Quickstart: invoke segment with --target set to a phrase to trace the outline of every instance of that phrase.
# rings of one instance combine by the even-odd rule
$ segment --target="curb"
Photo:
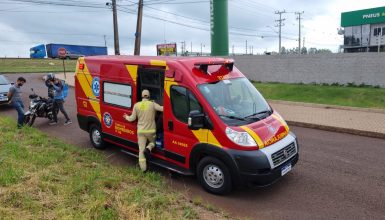
[[[331,126],[314,124],[310,123],[303,122],[299,122],[287,120],[286,121],[289,125],[301,127],[316,129],[334,132],[345,133],[350,134],[363,136],[375,138],[385,139],[385,133],[374,132],[361,130],[347,128],[335,127]]]
[[[371,108],[365,108],[353,107],[345,106],[329,105],[313,103],[293,102],[291,101],[275,100],[268,99],[268,102],[274,104],[281,104],[297,106],[314,107],[316,108],[331,109],[346,110],[351,111],[370,112],[376,113],[380,113],[385,114],[385,109]]]

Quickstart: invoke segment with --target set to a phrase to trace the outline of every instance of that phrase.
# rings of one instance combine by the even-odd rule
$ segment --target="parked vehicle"
[[[37,117],[46,118],[50,120],[53,120],[53,111],[52,113],[53,107],[53,99],[49,98],[46,98],[36,95],[36,93],[31,89],[33,93],[29,95],[30,102],[29,109],[25,114],[24,124],[31,126],[34,124],[35,120]],[[58,112],[58,109],[55,110]]]
[[[162,125],[157,128],[157,146],[153,151],[149,162],[181,174],[196,175],[199,182],[206,191],[216,194],[225,194],[230,192],[234,187],[248,183],[253,185],[264,186],[271,184],[289,172],[297,162],[299,157],[297,139],[278,112],[271,108],[266,101],[253,85],[234,65],[233,60],[218,58],[145,57],[135,56],[96,56],[92,57],[79,58],[76,69],[75,84],[78,123],[81,128],[89,133],[90,139],[95,148],[102,149],[111,143],[122,147],[127,154],[138,157],[138,149],[136,124],[127,122],[122,117],[124,113],[131,114],[135,103],[139,101],[142,89],[150,90],[152,100],[165,107],[163,115],[157,116],[164,120]]]
[[[107,47],[99,46],[77,45],[60,44],[56,44],[50,43],[52,44],[47,44],[45,45],[43,44],[30,48],[30,58],[46,58],[44,57],[53,58],[60,58],[58,51],[60,48],[64,48],[66,50],[66,54],[64,58],[69,59],[76,59],[83,56],[108,55],[107,54]]]
[[[0,104],[5,104],[9,102],[7,94],[8,94],[9,90],[9,88],[13,85],[4,75],[0,75]]]
[[[72,53],[68,51],[67,50],[65,57],[67,59],[78,59],[80,57],[84,57],[84,55],[82,54],[78,54]]]
[[[46,57],[47,56],[46,49],[46,48],[44,44],[40,44],[40,45],[35,46],[31,48],[30,49],[30,58],[41,59]]]

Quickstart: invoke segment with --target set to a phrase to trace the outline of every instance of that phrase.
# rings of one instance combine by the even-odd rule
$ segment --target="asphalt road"
[[[297,127],[291,127],[297,136],[300,144],[300,160],[296,167],[282,179],[270,187],[254,189],[247,188],[239,189],[226,196],[217,196],[206,193],[198,184],[195,178],[180,176],[176,178],[167,177],[167,172],[160,168],[152,168],[164,175],[171,186],[192,198],[201,197],[203,201],[220,208],[229,213],[231,217],[245,217],[251,219],[385,219],[385,140]],[[71,88],[65,107],[74,123],[68,126],[64,126],[64,117],[59,113],[60,124],[55,126],[49,126],[47,120],[38,118],[33,126],[51,135],[62,139],[68,142],[79,146],[88,148],[92,147],[89,141],[88,134],[79,128],[76,119],[76,108],[74,100],[74,90]],[[119,151],[119,147],[112,147],[104,151],[110,162],[119,166],[135,166],[137,160]],[[47,91],[41,79],[42,74],[23,74],[27,81],[23,89],[25,99],[32,86],[39,95],[46,95]],[[6,106],[0,106],[0,114],[16,117],[16,111]],[[10,79],[15,80],[19,75],[8,75]],[[25,105],[29,103],[26,98]]]

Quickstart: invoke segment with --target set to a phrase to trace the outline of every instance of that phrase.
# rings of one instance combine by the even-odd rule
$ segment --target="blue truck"
[[[60,58],[58,51],[59,48],[63,48],[66,50],[66,54],[63,58],[70,59],[76,59],[79,57],[84,56],[107,55],[107,47],[99,46],[74,45],[62,44],[56,44],[50,43],[52,44],[41,44],[34,47],[30,48],[30,58],[46,58],[44,57],[53,58]]]

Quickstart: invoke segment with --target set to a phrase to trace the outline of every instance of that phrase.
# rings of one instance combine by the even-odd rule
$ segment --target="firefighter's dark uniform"
[[[127,121],[132,122],[138,119],[137,128],[138,139],[139,151],[139,164],[142,171],[147,171],[146,159],[144,155],[144,152],[146,148],[150,151],[154,148],[155,144],[156,125],[155,120],[156,111],[160,111],[163,112],[163,107],[154,102],[149,101],[150,94],[148,90],[142,90],[142,101],[138,102],[134,105],[132,114],[128,117],[124,117]],[[146,146],[147,141],[150,143]]]

